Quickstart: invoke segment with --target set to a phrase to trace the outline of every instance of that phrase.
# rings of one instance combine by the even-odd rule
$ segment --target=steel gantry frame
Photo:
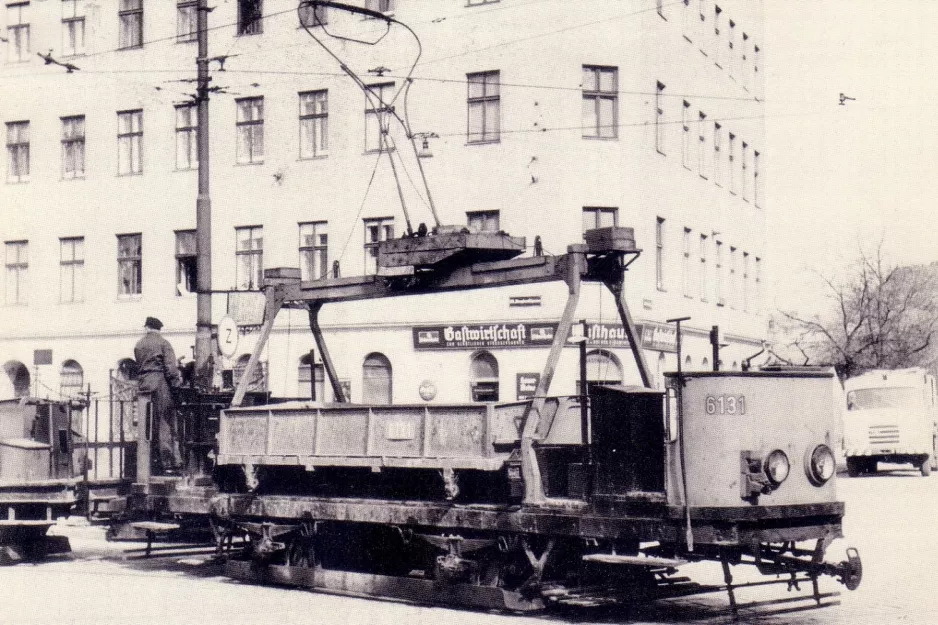
[[[633,229],[616,227],[588,231],[585,236],[587,243],[570,245],[566,254],[555,256],[537,256],[478,262],[479,254],[470,254],[424,265],[427,247],[465,244],[468,237],[481,247],[500,248],[508,235],[494,233],[464,234],[458,240],[450,235],[433,235],[383,242],[379,246],[379,274],[301,282],[299,268],[273,268],[265,271],[265,316],[259,337],[235,391],[232,407],[241,406],[251,375],[268,340],[278,314],[284,307],[308,309],[310,327],[337,402],[347,402],[319,322],[319,313],[326,303],[350,302],[413,295],[451,292],[516,285],[562,281],[567,285],[568,297],[533,399],[524,416],[520,446],[525,505],[570,505],[570,500],[549,500],[545,495],[535,451],[541,417],[551,382],[573,323],[583,282],[600,282],[613,294],[643,386],[653,387],[649,371],[624,294],[624,276],[628,267],[642,251],[635,247]],[[387,262],[391,246],[396,252],[405,249],[404,261],[397,255],[392,263]],[[406,248],[412,248],[411,264],[407,264]]]

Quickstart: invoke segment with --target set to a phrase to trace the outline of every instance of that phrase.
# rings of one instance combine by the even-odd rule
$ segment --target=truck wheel
[[[923,477],[927,477],[931,474],[932,464],[931,454],[922,461],[920,468],[920,472]]]
[[[851,477],[858,477],[863,471],[863,464],[861,458],[855,457],[847,457],[846,460],[848,476]]]

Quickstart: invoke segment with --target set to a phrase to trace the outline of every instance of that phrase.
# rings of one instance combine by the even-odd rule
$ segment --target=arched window
[[[737,361],[733,361],[732,366],[732,370],[734,370],[734,371],[739,369],[738,363]]]
[[[666,358],[664,352],[659,352],[657,363],[657,374],[655,382],[657,388],[663,388],[663,374],[665,373],[666,365]]]
[[[111,394],[115,399],[122,400],[127,400],[134,398],[136,390],[136,381],[138,373],[138,367],[136,361],[130,358],[124,358],[119,361],[111,379]]]
[[[258,362],[253,372],[246,391],[266,392],[267,388],[267,380],[266,363]],[[243,354],[238,359],[233,371],[233,382],[235,387],[237,387],[245,371],[250,358],[250,354]]]
[[[16,361],[9,361],[3,365],[3,370],[7,378],[0,386],[2,393],[0,399],[28,397],[30,395],[31,377],[28,369],[23,363]]]
[[[486,351],[481,351],[472,356],[470,368],[470,379],[472,400],[478,402],[499,400],[499,369],[497,359],[490,353]]]
[[[82,392],[84,380],[83,379],[83,370],[79,363],[73,360],[66,360],[62,365],[60,372],[60,394],[65,398],[80,396]]]
[[[298,369],[298,397],[312,397],[312,388],[311,383],[315,374],[315,401],[324,401],[324,369],[322,364],[314,364],[311,368],[311,354],[306,354],[300,358]]]
[[[710,368],[708,358],[704,357],[701,364],[701,370],[704,371],[708,371]]]
[[[392,403],[392,369],[390,361],[381,353],[371,353],[365,359],[362,366],[363,371],[362,402],[368,404],[388,405]]]
[[[684,366],[685,364],[684,369],[689,370],[692,368],[692,360],[690,355],[687,355],[685,359]]]
[[[601,384],[621,384],[622,380],[622,370],[618,360],[612,353],[605,350],[595,350],[588,353],[586,357],[587,379],[588,385]]]

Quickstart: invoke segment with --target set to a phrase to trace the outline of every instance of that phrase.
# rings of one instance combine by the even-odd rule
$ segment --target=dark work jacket
[[[137,343],[134,350],[135,359],[138,365],[138,372],[143,386],[152,386],[158,379],[156,373],[171,387],[178,386],[181,380],[174,351],[170,343],[157,332],[147,332]],[[147,378],[152,380],[149,385]]]

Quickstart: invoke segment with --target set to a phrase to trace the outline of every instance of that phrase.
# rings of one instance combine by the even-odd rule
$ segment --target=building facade
[[[362,4],[411,26],[420,43],[401,27],[327,8],[316,13],[285,0],[221,2],[209,15],[211,68],[210,127],[213,317],[231,315],[250,326],[250,292],[262,287],[263,267],[300,266],[305,279],[374,272],[374,243],[406,233],[402,196],[413,226],[434,223],[404,122],[416,138],[432,199],[442,223],[523,235],[532,249],[537,235],[545,253],[561,254],[589,228],[608,225],[633,226],[642,255],[628,270],[626,290],[653,373],[676,368],[675,336],[664,320],[685,315],[684,366],[711,369],[710,327],[721,326],[723,368],[734,368],[757,350],[766,331],[764,128],[761,2],[703,0],[565,3],[512,0],[370,0]],[[0,395],[70,396],[89,389],[99,396],[112,392],[111,379],[133,378],[132,350],[146,316],[158,316],[178,355],[190,357],[195,333],[195,208],[197,177],[195,86],[196,3],[134,0],[7,0],[0,26],[7,52],[0,69],[0,118],[6,133],[4,184],[0,185],[0,234],[5,262],[0,313]],[[565,300],[564,285],[525,285],[506,290],[329,306],[321,316],[336,366],[353,401],[408,403],[524,398],[548,351],[531,337],[557,320]],[[264,355],[259,384],[279,395],[328,398],[305,316],[296,310],[282,313]],[[589,379],[635,383],[638,378],[616,320],[614,302],[597,288],[585,291],[580,308],[589,328]],[[218,357],[237,379],[258,334],[245,326],[231,358]],[[552,393],[576,392],[577,350],[563,355]],[[325,44],[370,89],[367,95],[318,42]]]

